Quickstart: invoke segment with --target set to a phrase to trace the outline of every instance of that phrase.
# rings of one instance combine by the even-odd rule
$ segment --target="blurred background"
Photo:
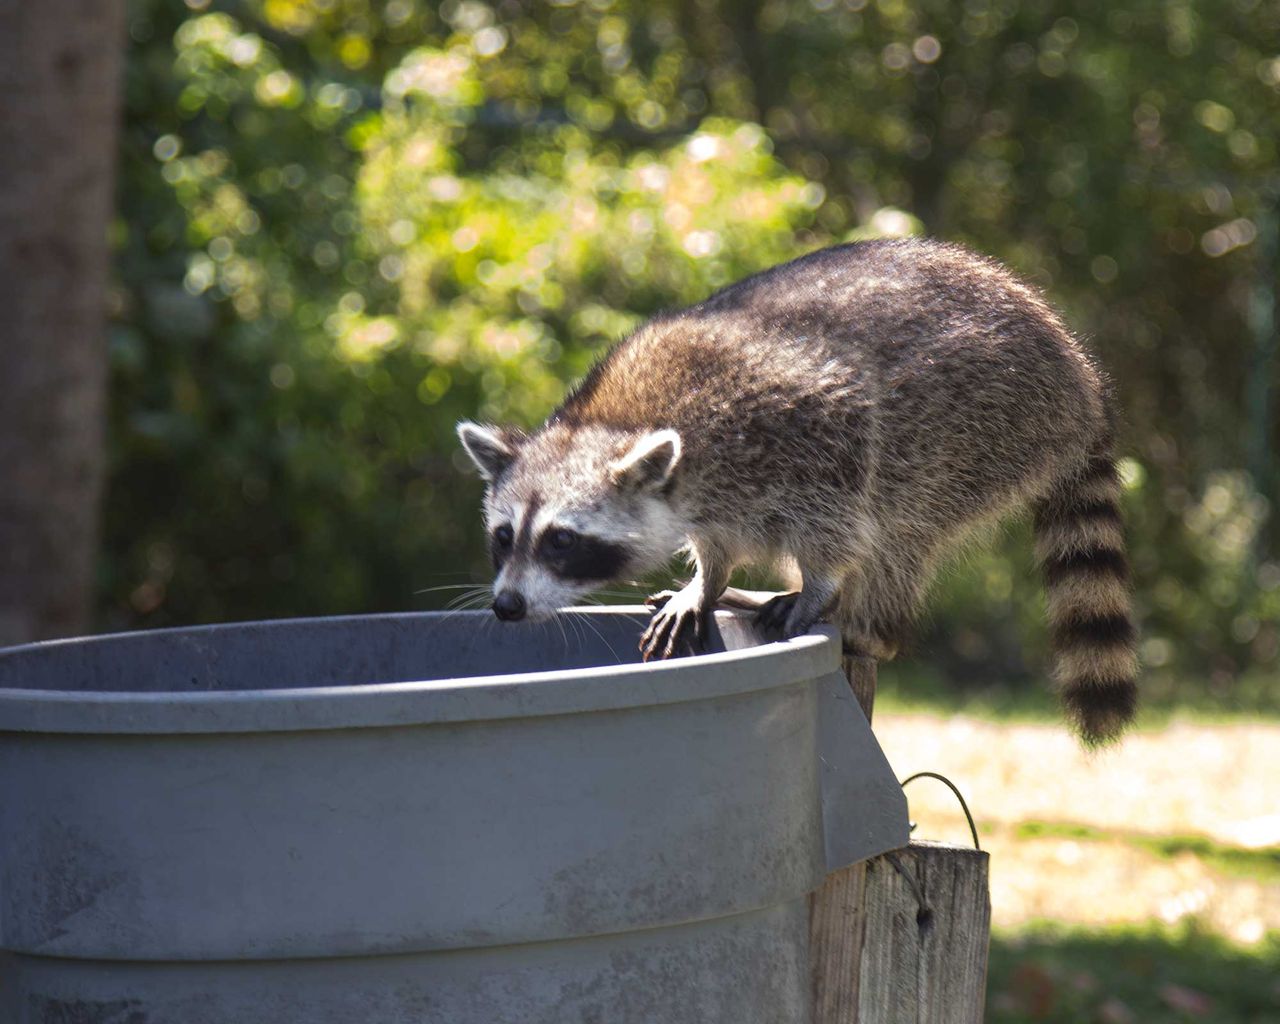
[[[240,619],[444,607],[458,585],[487,578],[477,483],[457,453],[452,424],[466,416],[533,426],[609,344],[654,311],[694,301],[747,273],[836,241],[919,232],[965,242],[1010,263],[1056,302],[1112,374],[1123,417],[1123,470],[1143,646],[1146,731],[1119,752],[1085,760],[1063,735],[1044,683],[1043,604],[1025,530],[1017,525],[946,575],[915,647],[882,674],[883,740],[898,769],[937,768],[957,775],[997,847],[991,1020],[1280,1021],[1280,725],[1280,432],[1276,298],[1280,265],[1280,6],[1258,0],[810,0],[582,0],[425,3],[420,0],[134,0],[128,5],[110,283],[102,516],[79,629],[115,630]],[[951,828],[956,810],[922,797],[925,810]]]
[[[534,425],[609,343],[656,310],[693,301],[748,272],[848,237],[919,232],[967,242],[1014,265],[1057,302],[1113,375],[1125,418],[1125,475],[1150,693],[1228,705],[1270,706],[1280,657],[1280,525],[1269,509],[1277,489],[1276,206],[1280,191],[1280,12],[1273,4],[901,3],[445,3],[279,0],[219,6],[144,1],[131,5],[111,305],[110,452],[95,624],[110,629],[246,618],[429,607],[440,599],[415,593],[436,583],[487,578],[475,479],[461,470],[451,425],[464,415]],[[1040,593],[1024,537],[1017,532],[992,555],[973,558],[938,594],[927,638],[930,669],[957,686],[1033,678],[1042,663]]]

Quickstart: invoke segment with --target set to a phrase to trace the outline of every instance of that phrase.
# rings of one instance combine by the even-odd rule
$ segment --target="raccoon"
[[[612,349],[535,433],[461,422],[458,437],[487,484],[484,513],[495,570],[493,610],[500,619],[541,618],[611,580],[653,570],[683,549],[696,569],[687,586],[652,597],[653,617],[640,642],[645,660],[701,649],[712,612],[735,567],[748,563],[772,566],[797,585],[757,609],[758,622],[785,638],[802,634],[824,617],[838,625],[848,650],[890,659],[905,639],[940,563],[965,541],[1013,514],[1030,509],[1046,588],[1059,694],[1086,743],[1115,738],[1135,714],[1137,669],[1109,387],[1101,371],[1039,294],[997,263],[952,243],[903,238],[830,247],[747,278],[689,308],[656,316]]]

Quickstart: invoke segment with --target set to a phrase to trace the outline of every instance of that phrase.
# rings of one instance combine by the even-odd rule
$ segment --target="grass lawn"
[[[1186,1024],[1280,1024],[1280,719],[1212,708],[1208,714],[1170,705],[1145,713],[1140,727],[1115,747],[1087,753],[1066,730],[1047,693],[996,688],[980,695],[939,693],[889,667],[877,700],[873,726],[899,778],[923,769],[938,771],[956,782],[977,819],[983,847],[991,853],[992,940],[987,1005],[988,1024]],[[968,830],[954,796],[940,784],[921,779],[906,790],[919,837],[968,844]]]
[[[1179,927],[1129,926],[1089,929],[1044,923],[992,936],[986,1018],[989,1024],[1177,1024],[1194,1021],[1206,1024],[1277,1024],[1280,1020],[1280,935],[1245,948],[1186,924]]]

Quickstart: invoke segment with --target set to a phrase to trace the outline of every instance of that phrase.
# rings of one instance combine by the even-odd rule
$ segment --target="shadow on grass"
[[[1187,1024],[1277,1024],[1280,1020],[1280,935],[1274,935],[1256,947],[1242,947],[1194,928],[1124,927],[1081,929],[1045,925],[992,937],[987,1000],[986,1024]]]

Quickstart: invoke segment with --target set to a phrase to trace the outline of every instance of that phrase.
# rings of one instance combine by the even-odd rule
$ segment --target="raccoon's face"
[[[530,438],[516,432],[464,422],[458,426],[459,439],[488,484],[485,501],[485,522],[495,571],[493,611],[501,620],[542,619],[612,580],[659,567],[685,542],[685,532],[668,500],[682,451],[679,435],[671,429],[638,435],[599,427],[549,426]]]

